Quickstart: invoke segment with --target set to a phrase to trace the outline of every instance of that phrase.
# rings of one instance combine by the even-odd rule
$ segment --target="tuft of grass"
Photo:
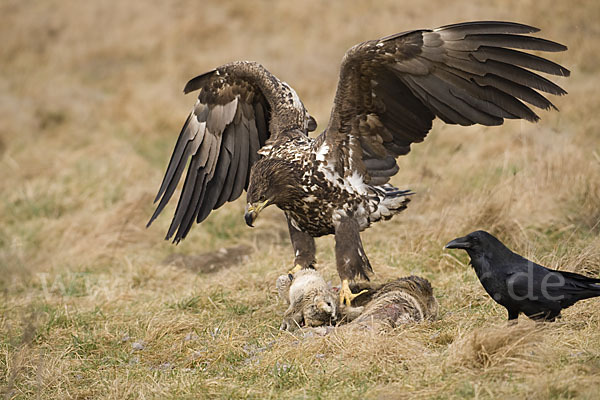
[[[507,326],[501,326],[477,329],[463,336],[456,339],[448,349],[449,355],[447,362],[451,365],[480,369],[484,369],[508,363],[527,365],[531,357],[535,352],[535,344],[539,345],[540,333],[541,328],[532,323],[526,323],[522,321],[519,325]]]
[[[171,308],[182,310],[193,311],[197,311],[200,301],[201,297],[197,295],[193,295],[176,302],[168,305]]]

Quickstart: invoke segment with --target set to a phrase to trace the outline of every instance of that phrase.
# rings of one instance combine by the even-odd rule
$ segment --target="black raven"
[[[511,251],[494,236],[484,231],[475,231],[466,236],[455,239],[448,243],[445,248],[465,249],[470,257],[472,266],[485,290],[495,301],[507,309],[509,321],[517,319],[520,312],[535,320],[553,321],[560,313],[562,309],[569,307],[580,300],[593,297],[600,296],[600,279],[590,278],[579,274],[548,269],[529,260]]]

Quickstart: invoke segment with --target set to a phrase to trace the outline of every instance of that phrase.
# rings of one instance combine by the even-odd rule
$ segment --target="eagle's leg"
[[[372,270],[370,263],[364,251],[359,232],[360,232],[358,222],[354,218],[346,216],[344,212],[334,215],[336,261],[338,273],[341,279],[340,298],[340,304],[345,304],[351,307],[351,301],[358,296],[368,291],[364,290],[354,295],[349,288],[349,280],[359,277],[369,280],[368,275]]]
[[[287,273],[293,274],[292,275],[302,269],[309,268],[314,268],[316,262],[315,253],[316,255],[316,250],[314,238],[308,234],[301,231],[294,227],[286,215],[291,240],[294,250],[295,257],[294,268]]]
[[[343,279],[341,284],[340,293],[340,305],[345,305],[351,308],[351,301],[357,297],[369,291],[366,288],[358,293],[354,294],[351,291],[349,287],[349,283],[348,279]]]
[[[298,263],[295,263],[294,267],[290,270],[289,269],[288,274],[293,276],[296,273],[302,269],[303,269],[302,265]]]

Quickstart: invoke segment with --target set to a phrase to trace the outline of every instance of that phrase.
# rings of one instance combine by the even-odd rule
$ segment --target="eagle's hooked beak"
[[[268,205],[269,201],[268,199],[263,202],[253,203],[248,203],[246,206],[245,214],[244,216],[246,223],[249,227],[253,227],[254,222],[258,216],[258,214]]]
[[[467,249],[471,247],[471,244],[469,240],[465,237],[461,237],[451,241],[444,246],[445,249]]]

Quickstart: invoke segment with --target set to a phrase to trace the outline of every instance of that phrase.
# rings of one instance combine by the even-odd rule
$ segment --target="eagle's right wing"
[[[171,198],[189,161],[185,180],[175,213],[165,239],[169,239],[174,235],[174,243],[186,237],[195,219],[198,223],[205,219],[213,209],[218,208],[226,202],[236,200],[247,187],[251,165],[259,158],[258,151],[270,137],[269,124],[271,106],[262,87],[256,78],[268,73],[261,65],[248,62],[236,62],[218,68],[190,80],[184,88],[185,93],[200,89],[198,100],[183,126],[155,201],[160,201],[148,225],[159,215]]]
[[[399,170],[394,158],[408,153],[412,143],[423,141],[432,126],[432,121],[437,117],[450,124],[471,125],[501,125],[505,119],[523,119],[537,122],[538,116],[526,103],[542,109],[556,108],[541,92],[559,95],[566,93],[562,88],[536,73],[537,71],[553,75],[568,76],[570,71],[556,63],[521,50],[557,52],[567,50],[563,45],[524,34],[538,32],[537,28],[515,23],[492,21],[478,21],[445,26],[435,29],[415,30],[361,43],[348,50],[343,61],[334,105],[328,127],[322,140],[325,146],[322,150],[332,152],[327,159],[343,177],[357,172],[366,177],[371,184],[383,184]]]

